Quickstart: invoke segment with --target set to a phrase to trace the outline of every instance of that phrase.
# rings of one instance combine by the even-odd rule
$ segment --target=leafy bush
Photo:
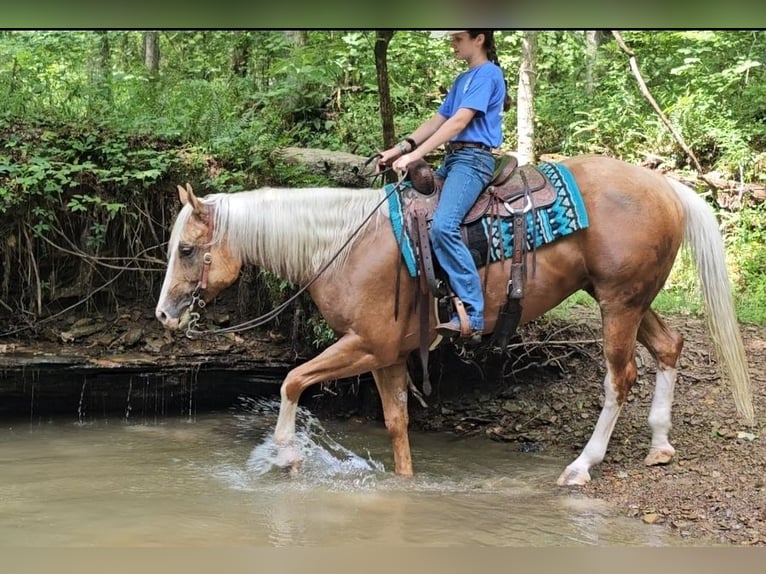
[[[142,59],[142,31],[0,31],[0,211],[3,215],[0,238],[5,263],[0,283],[4,296],[17,285],[19,306],[29,310],[66,283],[80,280],[84,258],[60,250],[64,238],[90,257],[117,256],[138,261],[149,253],[156,263],[175,205],[175,183],[190,181],[199,190],[228,192],[264,184],[301,185],[317,182],[303,170],[273,163],[272,151],[290,145],[342,150],[369,156],[383,146],[374,55],[375,31],[346,30],[272,31],[164,31],[159,34],[161,59],[158,74],[147,72]],[[759,31],[630,31],[623,34],[655,99],[706,168],[741,181],[766,181],[766,81],[763,58],[766,36]],[[662,157],[666,169],[687,169],[690,161],[642,95],[628,67],[628,56],[604,33],[594,62],[588,60],[583,32],[544,31],[537,34],[536,133],[538,152],[567,154],[600,153],[642,163],[648,155]],[[388,47],[388,67],[396,134],[403,137],[433,113],[463,62],[455,61],[448,43],[421,31],[396,31]],[[758,320],[757,304],[764,298],[764,214],[761,208],[725,215],[728,249],[737,254],[732,269],[741,305],[750,305],[746,316]],[[509,30],[496,33],[498,52],[511,95],[515,97],[522,34]],[[663,297],[686,294],[693,278],[681,260]],[[515,110],[505,113],[505,150],[515,148]],[[114,275],[99,263],[101,276],[91,276],[91,281],[105,281]],[[142,272],[143,290],[153,288],[152,273]],[[321,339],[324,327],[317,323],[316,338]]]

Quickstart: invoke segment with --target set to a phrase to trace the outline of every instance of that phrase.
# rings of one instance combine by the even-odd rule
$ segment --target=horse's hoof
[[[294,478],[300,474],[301,460],[297,460],[290,463],[279,467],[283,475],[292,478]]]
[[[301,466],[301,458],[297,450],[291,446],[286,446],[280,448],[273,462],[275,466],[282,469],[286,473],[295,474]]]
[[[661,449],[657,448],[651,448],[644,461],[646,466],[664,465],[670,463],[675,453],[674,448],[669,446]]]
[[[583,469],[570,468],[568,467],[562,472],[557,481],[557,485],[562,486],[580,486],[588,483],[591,479],[589,472]]]

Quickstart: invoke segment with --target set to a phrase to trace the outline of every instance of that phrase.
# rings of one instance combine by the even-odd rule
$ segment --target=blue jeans
[[[447,154],[442,165],[436,170],[435,175],[445,178],[439,201],[433,217],[430,233],[432,244],[439,263],[449,278],[450,285],[457,296],[465,305],[471,330],[484,330],[484,298],[477,268],[467,247],[462,240],[460,232],[460,224],[483,190],[490,182],[494,173],[495,161],[494,157],[490,152],[476,148],[464,148]]]

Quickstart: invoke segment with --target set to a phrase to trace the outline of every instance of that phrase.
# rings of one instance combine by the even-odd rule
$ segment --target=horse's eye
[[[194,246],[190,245],[180,245],[179,248],[179,254],[184,257],[186,257],[191,256],[194,251]]]

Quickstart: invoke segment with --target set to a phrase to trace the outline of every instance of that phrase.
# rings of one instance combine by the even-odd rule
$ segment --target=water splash
[[[300,475],[308,479],[333,479],[338,477],[361,479],[369,479],[377,473],[385,472],[384,465],[367,454],[366,458],[355,453],[337,442],[308,410],[302,407],[298,407],[296,419],[296,434],[293,450],[300,458]],[[261,476],[275,470],[282,472],[286,461],[286,451],[277,444],[272,433],[268,433],[252,451],[248,459],[246,467],[250,475]],[[255,416],[263,423],[265,419],[273,419],[272,429],[278,416],[279,402],[272,400],[241,398],[241,406],[247,414],[241,413],[237,416],[241,423]]]
[[[344,447],[326,434],[317,434],[325,430],[320,428],[297,432],[293,449],[299,453],[301,475],[310,478],[325,478],[359,476],[377,472],[384,472],[383,464],[370,458],[364,458]],[[271,434],[259,445],[254,448],[247,462],[248,471],[258,476],[262,475],[274,469],[282,469],[285,465],[285,452],[275,441]]]

